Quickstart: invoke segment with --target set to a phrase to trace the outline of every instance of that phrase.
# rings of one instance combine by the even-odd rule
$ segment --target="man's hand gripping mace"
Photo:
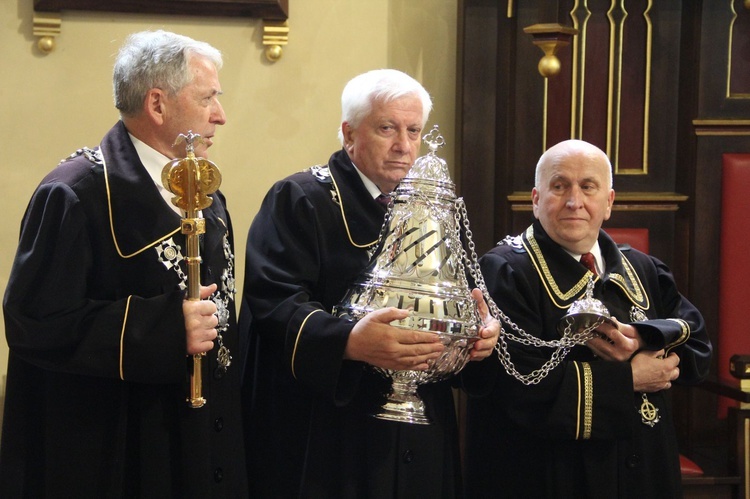
[[[201,262],[199,236],[205,232],[205,222],[199,211],[210,206],[214,200],[207,195],[216,192],[221,183],[221,174],[216,165],[206,159],[194,156],[194,140],[202,141],[201,136],[189,130],[187,134],[181,134],[177,137],[174,146],[185,140],[187,157],[170,161],[162,170],[162,183],[167,190],[175,195],[172,199],[173,204],[184,211],[185,215],[181,223],[181,232],[186,236],[187,248],[187,300],[200,301],[200,266]],[[191,408],[201,408],[207,401],[202,395],[202,357],[205,353],[193,354],[193,368],[190,377],[190,392],[187,400]]]

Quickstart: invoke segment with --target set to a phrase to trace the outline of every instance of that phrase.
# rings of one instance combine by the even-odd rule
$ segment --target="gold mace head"
[[[221,184],[222,179],[221,172],[215,164],[207,159],[194,156],[194,144],[196,140],[202,141],[201,135],[190,132],[178,135],[174,145],[178,145],[185,140],[187,154],[185,158],[175,159],[166,164],[162,171],[162,183],[167,190],[175,195],[172,199],[173,204],[188,213],[209,207],[214,200],[208,195],[217,191]]]

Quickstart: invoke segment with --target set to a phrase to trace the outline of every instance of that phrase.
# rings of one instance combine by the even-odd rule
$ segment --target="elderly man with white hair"
[[[342,93],[341,149],[332,155],[327,164],[312,167],[276,183],[269,191],[249,231],[241,323],[250,323],[251,346],[245,383],[248,460],[250,491],[259,497],[455,497],[461,493],[457,427],[450,381],[427,384],[419,388],[433,425],[419,425],[375,419],[372,415],[383,401],[391,385],[367,365],[396,370],[424,370],[444,349],[436,334],[396,328],[389,323],[406,317],[409,311],[392,308],[376,310],[355,323],[332,314],[332,310],[365,267],[378,239],[386,208],[376,199],[393,191],[417,159],[423,129],[432,106],[429,95],[418,81],[397,70],[375,70],[353,78]],[[470,356],[477,361],[489,356],[499,333],[499,323],[488,319],[488,327],[482,328]]]

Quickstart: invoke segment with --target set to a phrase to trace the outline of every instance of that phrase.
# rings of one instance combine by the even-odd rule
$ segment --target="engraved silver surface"
[[[382,228],[377,250],[364,271],[334,309],[334,314],[358,321],[370,312],[387,307],[395,307],[412,311],[407,318],[391,323],[394,327],[430,332],[437,334],[446,347],[442,355],[426,371],[374,369],[391,380],[392,390],[385,405],[374,416],[382,419],[417,424],[430,424],[424,405],[416,391],[419,386],[452,376],[465,367],[482,322],[471,294],[464,262],[466,255],[461,238],[462,200],[456,198],[455,187],[449,176],[446,163],[434,153],[444,142],[436,126],[424,139],[430,149],[428,154],[419,158],[395,191]]]
[[[599,300],[593,297],[594,280],[591,278],[588,283],[585,295],[571,304],[566,315],[562,317],[558,324],[558,332],[562,335],[570,331],[577,332],[581,332],[585,331],[589,333],[589,339],[596,335],[592,331],[605,322],[613,323],[611,319],[610,313],[604,304]]]

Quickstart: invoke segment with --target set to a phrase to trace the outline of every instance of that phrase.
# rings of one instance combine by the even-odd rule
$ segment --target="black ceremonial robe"
[[[29,497],[176,497],[246,497],[246,483],[241,427],[238,365],[231,365],[225,373],[217,369],[216,346],[204,359],[203,393],[209,402],[201,409],[191,409],[186,404],[188,362],[182,308],[186,247],[179,216],[167,206],[137,155],[121,121],[105,136],[97,150],[83,149],[59,165],[41,182],[28,206],[22,225],[19,246],[4,299],[5,327],[10,350],[0,461],[0,497]],[[233,298],[234,285],[231,225],[222,194],[217,192],[210,207],[202,211],[207,224],[202,243],[202,284],[218,283],[217,304],[226,306],[228,321],[223,342],[235,356],[239,350]]]
[[[249,230],[241,323],[251,320],[251,343],[245,382],[246,430],[251,495],[262,497],[454,497],[459,489],[456,425],[451,388],[446,382],[423,385],[419,391],[435,424],[426,426],[384,421],[370,416],[384,400],[390,384],[361,362],[343,360],[345,346],[353,324],[330,313],[366,265],[383,223],[385,209],[372,199],[343,149],[333,154],[328,164],[297,173],[272,186]]]
[[[578,346],[538,384],[525,385],[507,373],[495,358],[496,373],[490,394],[468,400],[466,483],[469,497],[532,498],[647,498],[662,499],[681,495],[677,444],[667,392],[647,393],[647,398],[658,410],[659,421],[651,427],[642,421],[643,394],[633,392],[631,364],[598,360],[586,346]],[[700,312],[677,289],[671,273],[661,261],[633,249],[619,249],[602,230],[598,239],[607,268],[596,281],[594,294],[619,321],[635,325],[651,350],[665,349],[681,356],[679,383],[696,383],[708,375],[711,347]],[[556,324],[574,301],[584,295],[590,272],[549,238],[537,221],[521,236],[498,245],[479,260],[491,296],[510,319],[528,333],[544,340],[560,339]],[[553,354],[550,348],[526,346],[507,339],[511,362],[522,375],[540,368]]]

